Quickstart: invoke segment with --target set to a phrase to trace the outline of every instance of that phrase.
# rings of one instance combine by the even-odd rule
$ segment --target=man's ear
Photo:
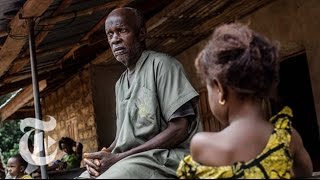
[[[140,42],[145,41],[146,37],[146,28],[141,28],[139,34],[139,40],[142,41]]]

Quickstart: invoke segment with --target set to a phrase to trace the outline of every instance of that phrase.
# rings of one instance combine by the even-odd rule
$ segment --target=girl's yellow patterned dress
[[[291,139],[291,123],[290,118],[292,118],[292,110],[288,107],[284,107],[282,111],[277,114],[270,119],[270,122],[274,124],[274,129],[271,135],[265,148],[262,153],[252,160],[247,162],[237,162],[231,166],[222,166],[216,167],[204,166],[194,161],[190,155],[186,157],[181,161],[179,166],[177,170],[177,176],[182,179],[190,178],[194,179],[201,178],[283,178],[287,179],[291,178],[291,172],[293,161],[291,155],[289,151],[289,146]]]

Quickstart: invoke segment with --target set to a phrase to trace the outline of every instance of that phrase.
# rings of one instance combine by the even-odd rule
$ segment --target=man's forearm
[[[161,132],[157,135],[145,143],[132,149],[122,153],[123,158],[131,155],[146,151],[153,149],[170,149],[176,147],[186,139],[188,135],[188,122],[186,118],[178,118],[171,120],[169,123],[168,128]]]
[[[139,146],[125,152],[121,153],[110,153],[114,148],[116,143],[116,139],[108,148],[103,148],[101,151],[93,153],[84,154],[84,161],[87,167],[88,172],[92,175],[96,177],[107,170],[111,166],[115,163],[128,156],[149,150],[158,148],[161,149],[169,149],[175,147],[181,143],[182,141],[186,139],[188,133],[187,132],[188,123],[186,119],[182,118],[178,118],[169,123],[168,128],[163,131],[145,143]]]

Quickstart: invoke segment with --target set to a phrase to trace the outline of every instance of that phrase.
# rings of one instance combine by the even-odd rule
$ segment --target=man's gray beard
[[[125,54],[119,55],[118,55],[116,59],[120,62],[122,63],[126,66],[127,66],[129,65],[130,58],[131,60],[132,61],[131,57],[132,58],[138,58],[137,60],[141,57],[137,57],[140,51],[140,48],[138,43],[136,46],[137,47],[132,49],[136,49],[135,50]],[[125,64],[126,62],[129,64]],[[135,61],[134,63],[136,63]]]
[[[122,63],[126,66],[128,65],[126,64],[125,63],[129,61],[129,55],[127,54],[122,54],[124,55],[119,55],[116,57],[117,61],[121,62]]]

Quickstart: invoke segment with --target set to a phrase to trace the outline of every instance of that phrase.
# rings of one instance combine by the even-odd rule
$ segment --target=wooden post
[[[28,18],[29,34],[29,42],[30,56],[30,60],[32,76],[33,93],[34,97],[34,101],[35,113],[36,119],[41,120],[42,120],[42,113],[40,101],[39,84],[38,79],[37,66],[36,53],[35,46],[35,42],[34,27],[35,23],[33,18]],[[36,131],[35,135],[40,133],[42,136],[42,142],[38,142],[40,149],[40,157],[45,157],[45,149],[43,141],[44,141],[44,131],[42,130],[37,129],[37,127],[41,127],[36,123]],[[41,178],[44,179],[48,179],[47,170],[45,165],[41,165],[40,167],[41,171]],[[45,158],[41,160],[45,161]],[[45,162],[42,163],[45,164]]]

